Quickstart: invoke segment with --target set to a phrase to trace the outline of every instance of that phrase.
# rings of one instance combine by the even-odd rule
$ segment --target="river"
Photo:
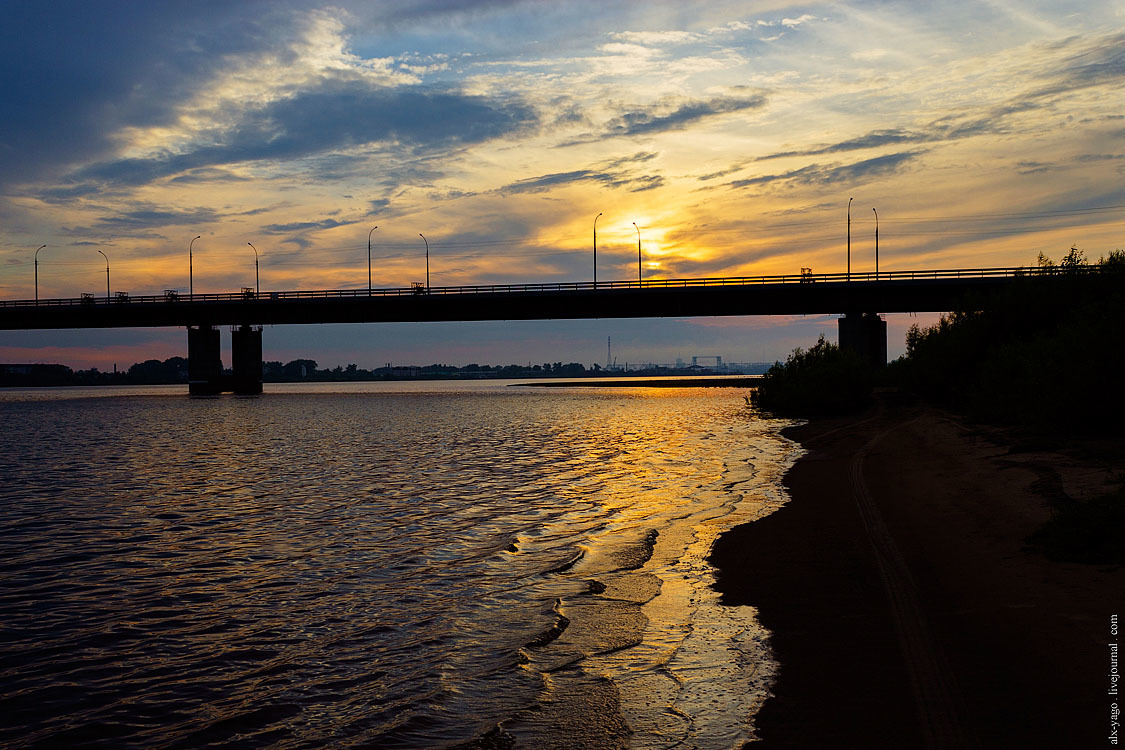
[[[268,385],[262,398],[188,399],[184,386],[0,390],[0,633],[0,743],[7,747],[86,746],[119,747],[506,747],[730,748],[747,739],[776,667],[752,608],[722,606],[711,588],[710,545],[722,530],[769,513],[786,499],[780,479],[799,451],[778,433],[787,422],[759,418],[738,388],[511,388],[505,381]]]

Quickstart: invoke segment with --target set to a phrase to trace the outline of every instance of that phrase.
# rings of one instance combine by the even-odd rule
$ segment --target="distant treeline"
[[[474,363],[463,366],[443,364],[433,364],[425,366],[390,366],[368,370],[350,364],[329,369],[319,369],[316,361],[308,359],[298,359],[285,364],[278,361],[263,362],[263,382],[329,382],[418,379],[465,379],[543,377],[579,377],[600,372],[600,367],[596,364],[590,369],[579,363],[547,363],[532,365],[482,365]]]
[[[665,375],[682,376],[700,374],[700,368],[670,368],[660,367],[624,372],[603,370],[597,363],[588,368],[580,363],[546,363],[531,365],[491,365],[469,364],[461,367],[445,364],[433,364],[425,366],[390,366],[372,369],[363,369],[354,364],[321,370],[314,359],[297,359],[284,364],[279,361],[263,362],[263,382],[340,382],[357,381],[519,378],[574,378],[610,375],[617,376],[654,376]],[[95,368],[77,371],[59,364],[0,364],[0,387],[32,387],[55,386],[183,384],[188,383],[188,359],[181,357],[174,357],[161,361],[154,359],[135,364],[123,371],[103,372]]]
[[[759,392],[761,407],[779,415],[811,416],[846,413],[866,407],[875,385],[897,386],[982,421],[1047,428],[1053,431],[1120,432],[1125,412],[1125,390],[1120,386],[1125,354],[1125,252],[1118,250],[1090,265],[1081,251],[1073,247],[1058,264],[1041,254],[1038,263],[1041,273],[1020,278],[982,310],[970,299],[931,328],[912,327],[907,335],[907,353],[884,370],[872,370],[853,355],[822,339],[809,350],[796,349],[785,363],[777,363],[764,375]]]
[[[172,357],[162,362],[154,359],[132,365],[127,371],[102,372],[97,367],[86,370],[74,370],[61,364],[0,364],[0,387],[37,387],[54,386],[156,384],[187,383],[188,375],[188,363],[185,357]]]

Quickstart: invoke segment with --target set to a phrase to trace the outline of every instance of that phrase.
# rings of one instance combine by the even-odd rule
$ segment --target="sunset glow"
[[[424,278],[424,232],[434,285],[590,280],[593,218],[603,212],[597,228],[599,280],[636,278],[638,226],[646,278],[664,278],[844,271],[847,199],[852,198],[852,270],[874,270],[872,207],[879,210],[882,270],[1029,265],[1040,251],[1057,258],[1075,244],[1093,259],[1118,247],[1125,218],[1125,11],[1118,2],[893,4],[416,2],[211,6],[4,3],[4,86],[0,127],[0,299],[33,297],[33,252],[39,245],[39,297],[68,297],[104,288],[103,250],[112,262],[113,288],[140,294],[188,288],[188,244],[192,237],[195,292],[233,291],[254,284],[252,242],[259,249],[262,290],[366,288],[368,231],[373,227],[373,283],[396,288]],[[689,321],[520,324],[502,338],[489,326],[431,326],[405,343],[388,327],[366,326],[338,335],[319,328],[266,334],[267,359],[313,355],[325,364],[559,358],[600,361],[609,329],[633,340],[635,358],[664,361],[695,352],[697,340],[733,359],[778,358],[815,330],[835,331],[826,319],[724,328]],[[155,336],[153,358],[185,345],[183,331],[90,333],[85,335],[0,333],[0,361],[48,361],[103,366]]]

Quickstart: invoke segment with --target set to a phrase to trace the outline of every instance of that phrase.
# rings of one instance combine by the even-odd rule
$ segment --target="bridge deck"
[[[184,295],[176,294],[79,298],[0,301],[0,330],[218,325],[595,318],[805,314],[857,312],[939,312],[951,310],[965,295],[993,292],[1019,276],[1038,273],[1039,269],[993,268],[841,274],[820,274],[634,281],[586,282],[346,290],[274,291]]]

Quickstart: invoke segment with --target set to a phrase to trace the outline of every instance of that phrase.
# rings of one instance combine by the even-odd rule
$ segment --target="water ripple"
[[[768,511],[782,501],[777,486],[790,450],[773,427],[750,417],[740,393],[675,391],[514,393],[493,388],[422,393],[312,393],[198,401],[166,395],[20,400],[0,402],[0,559],[0,743],[7,747],[86,746],[98,747],[309,746],[453,747],[502,723],[521,740],[551,748],[576,739],[553,728],[560,707],[610,723],[627,719],[637,747],[662,747],[689,737],[691,745],[709,748],[746,735],[754,702],[764,696],[770,667],[761,632],[746,613],[725,611],[710,594],[706,552],[717,530]],[[717,642],[697,635],[707,630],[726,634]],[[732,698],[731,683],[749,692]]]

